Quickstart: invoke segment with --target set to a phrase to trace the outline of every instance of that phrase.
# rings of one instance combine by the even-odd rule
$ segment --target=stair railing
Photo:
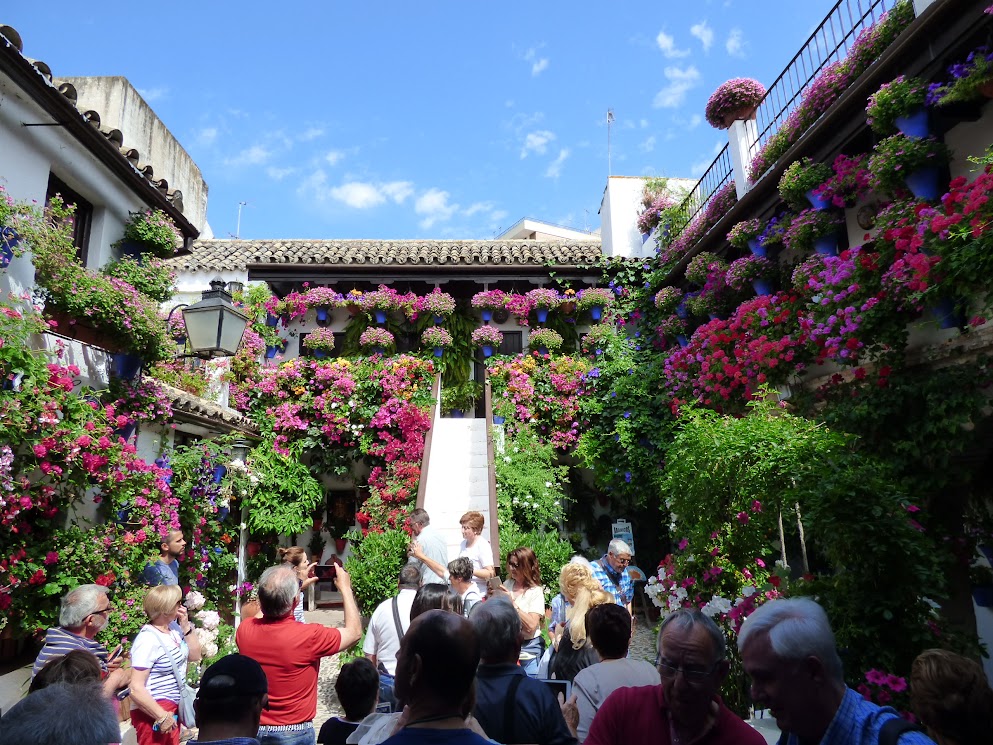
[[[431,423],[425,437],[419,480],[415,504],[417,508],[423,508],[427,485],[428,471],[434,430],[440,407],[441,376],[439,372],[435,377],[432,390],[432,395],[435,401],[431,414]]]
[[[489,510],[490,518],[489,522],[490,542],[493,552],[495,566],[498,576],[502,560],[502,555],[500,551],[497,503],[497,493],[495,469],[495,452],[493,434],[492,394],[490,379],[488,369],[484,368],[484,409],[486,425],[486,443],[488,486]]]

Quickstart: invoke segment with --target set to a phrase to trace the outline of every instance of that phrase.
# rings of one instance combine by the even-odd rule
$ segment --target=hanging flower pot
[[[682,334],[676,336],[677,342],[682,349],[688,347],[689,341],[687,337]]]
[[[340,555],[344,552],[348,542],[348,538],[335,538],[335,545],[336,553]]]
[[[0,268],[4,269],[8,267],[14,256],[14,248],[18,245],[19,239],[15,231],[7,226],[0,229]]]
[[[439,315],[434,315],[433,317],[433,321],[435,325],[441,325],[444,321],[445,320],[443,316]]]
[[[815,189],[811,189],[806,192],[806,197],[813,209],[821,211],[829,209],[832,206],[830,200],[819,196]]]
[[[249,558],[253,558],[261,552],[262,544],[257,541],[249,541],[246,545],[246,552]]]
[[[931,201],[938,199],[940,195],[940,170],[936,167],[926,167],[914,171],[905,177],[905,183],[907,187],[917,199],[921,199]]]
[[[920,138],[930,136],[929,118],[927,110],[921,107],[903,116],[897,116],[894,121],[895,125],[900,132],[909,137]]]
[[[459,419],[464,418],[464,412],[459,409],[452,409],[450,412],[451,418],[457,418]]]
[[[132,380],[136,378],[140,372],[142,364],[142,360],[138,355],[127,353],[118,353],[111,355],[111,374],[117,378],[123,380]]]
[[[642,233],[641,235],[643,244],[648,242],[651,237],[651,233]]]
[[[756,294],[756,295],[765,296],[773,294],[773,289],[771,283],[765,279],[757,278],[750,281]]]
[[[313,355],[315,359],[325,359],[327,356],[327,352],[323,350],[319,349],[313,351]]]
[[[373,346],[372,349],[372,353],[375,354],[380,354],[380,355],[384,354],[385,348],[381,346]]]
[[[539,323],[543,323],[547,321],[548,315],[548,308],[536,308],[536,316]]]
[[[217,511],[217,519],[220,521],[224,521],[229,515],[230,511],[230,507],[219,507]]]
[[[590,310],[591,319],[595,321],[600,321],[602,317],[603,309],[601,306],[592,306]]]
[[[993,607],[993,585],[987,585],[983,586],[973,587],[972,592],[973,598],[977,606],[984,607]]]
[[[280,350],[280,346],[267,346],[266,348],[265,357],[268,359],[273,359]]]
[[[134,258],[139,265],[142,263],[143,254],[149,250],[149,248],[143,244],[133,241],[120,241],[121,255]]]
[[[271,313],[267,312],[266,319],[266,325],[270,327],[276,327],[279,321],[279,316]]]
[[[387,318],[387,314],[386,310],[374,309],[374,314],[375,320],[377,324],[384,324]]]
[[[767,251],[765,247],[758,238],[752,238],[747,241],[747,245],[750,251],[753,256],[763,257],[767,257]]]
[[[227,468],[223,465],[218,465],[213,468],[213,483],[219,484],[227,472]]]
[[[325,307],[318,307],[316,310],[316,320],[319,325],[327,325],[330,320],[330,312],[329,308]]]
[[[838,246],[839,238],[837,232],[819,237],[814,240],[814,249],[816,253],[827,256],[838,256]]]
[[[561,310],[564,315],[571,316],[575,311],[576,307],[576,303],[573,301],[568,301],[563,303],[560,307]]]
[[[548,348],[543,346],[539,346],[538,349],[539,354],[544,356],[548,354]]]
[[[677,316],[681,319],[687,319],[689,315],[689,312],[685,304],[685,299],[680,301],[676,308],[676,312]]]
[[[928,311],[938,324],[940,329],[948,329],[965,327],[966,319],[964,315],[957,310],[956,303],[952,298],[943,298],[928,307]]]
[[[137,429],[137,422],[130,422],[123,427],[115,428],[114,433],[126,442],[128,442],[135,433]]]
[[[481,317],[484,323],[489,323],[492,319],[493,315],[493,311],[490,309],[481,309]]]
[[[505,417],[494,414],[493,417],[493,423],[496,425],[500,425],[505,423]]]
[[[494,350],[492,345],[482,345],[482,351],[484,358],[492,357]]]
[[[434,356],[438,358],[442,357],[444,352],[444,348],[440,347],[434,347],[433,352]]]

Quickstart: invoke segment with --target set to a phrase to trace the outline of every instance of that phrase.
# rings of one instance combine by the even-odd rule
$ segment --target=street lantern
[[[210,282],[211,290],[203,291],[201,300],[182,309],[186,330],[193,356],[208,358],[214,357],[233,356],[237,351],[250,319],[232,305],[232,296],[225,288],[225,283],[218,277]]]

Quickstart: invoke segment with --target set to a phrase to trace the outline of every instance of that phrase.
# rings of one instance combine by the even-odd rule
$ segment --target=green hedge
[[[380,533],[370,533],[363,537],[355,531],[348,535],[351,542],[352,552],[345,564],[345,568],[351,576],[353,588],[360,612],[367,616],[372,614],[378,604],[397,594],[398,588],[399,572],[407,561],[407,548],[410,538],[406,532],[401,530],[393,530]]]

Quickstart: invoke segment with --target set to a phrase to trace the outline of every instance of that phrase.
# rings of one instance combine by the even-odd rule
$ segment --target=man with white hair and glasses
[[[627,745],[651,740],[657,745],[765,745],[765,738],[722,704],[718,691],[729,671],[724,634],[712,619],[695,609],[681,609],[666,617],[661,625],[658,640],[660,685],[619,688],[608,696],[594,716],[585,745]],[[563,708],[567,720],[572,727],[579,721],[578,711],[571,702]]]
[[[103,687],[105,693],[111,695],[116,691],[127,687],[130,679],[130,669],[121,669],[122,657],[118,648],[113,658],[105,647],[95,640],[96,635],[106,627],[110,614],[115,611],[109,600],[107,587],[95,584],[85,584],[72,589],[61,600],[58,627],[49,628],[46,633],[45,642],[34,663],[32,678],[50,661],[65,655],[76,648],[92,653],[99,662],[104,676]]]
[[[598,560],[591,562],[591,567],[594,578],[600,583],[604,591],[610,593],[614,596],[616,604],[623,606],[631,613],[634,594],[634,588],[629,569],[632,558],[632,551],[626,542],[619,539],[613,539],[609,543],[607,552]]]
[[[744,669],[752,680],[751,691],[756,707],[769,708],[783,734],[780,744],[815,743],[831,745],[934,745],[915,725],[901,718],[895,710],[871,703],[845,684],[841,662],[827,615],[821,606],[809,598],[792,598],[769,601],[758,608],[744,621],[737,641]]]

